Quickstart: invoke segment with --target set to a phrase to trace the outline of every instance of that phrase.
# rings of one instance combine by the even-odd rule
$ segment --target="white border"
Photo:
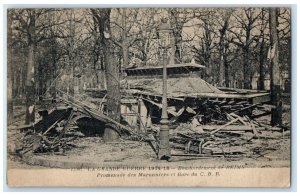
[[[253,0],[249,1],[241,0],[166,0],[125,0],[108,0],[104,1],[96,0],[74,0],[70,1],[62,0],[48,0],[44,1],[30,0],[1,0],[0,31],[1,35],[0,44],[0,62],[2,62],[2,68],[0,72],[0,84],[2,91],[0,98],[0,102],[4,104],[0,108],[0,126],[3,133],[5,133],[6,105],[6,77],[5,58],[6,41],[4,38],[5,33],[6,33],[4,21],[4,11],[5,4],[9,4],[14,7],[27,7],[25,6],[34,7],[49,7],[53,6],[58,7],[88,7],[92,6],[107,7],[159,7],[178,6],[183,7],[198,6],[202,5],[206,7],[232,6],[236,7],[251,6],[282,6],[294,3],[297,14],[296,18],[299,24],[300,22],[300,17],[299,0],[264,0],[266,1],[258,0]],[[300,76],[299,71],[300,69],[295,66],[299,64],[297,57],[299,50],[299,25],[294,22],[292,28],[295,28],[296,32],[292,35],[295,41],[297,37],[297,43],[293,42],[293,56],[292,56],[294,63],[292,76],[293,96],[292,111],[293,109],[292,122],[293,130],[297,131],[299,127],[298,113],[299,109],[299,104],[297,103],[298,93],[297,87],[299,84],[299,80],[296,76]],[[208,190],[202,189],[197,189],[198,192],[202,190],[207,191],[245,191],[245,189],[212,189]],[[292,138],[293,146],[293,150],[297,148],[297,159],[299,158],[299,150],[296,143],[299,141],[299,132],[296,138]],[[3,181],[5,178],[5,170],[3,170],[3,165],[4,161],[2,159],[0,171],[2,175],[1,182],[3,191]],[[193,191],[193,189],[169,189],[169,191]],[[0,151],[1,158],[3,159],[3,153],[5,149],[5,144],[3,144],[4,149]],[[5,134],[1,134],[0,135],[0,141],[4,141]],[[61,189],[64,191],[81,191],[78,189],[71,189],[67,190]],[[34,191],[41,191],[44,189],[37,189]],[[53,189],[46,189],[46,191],[53,191]],[[273,189],[273,191],[285,191],[283,190],[279,190]],[[293,160],[296,164],[297,165],[298,160]],[[241,193],[245,195],[254,193]],[[299,176],[299,168],[296,175]],[[225,195],[233,194],[228,192]],[[110,189],[105,189],[108,191],[113,191]],[[151,189],[146,189],[146,191],[151,191]],[[297,184],[299,188],[299,179]],[[276,193],[272,193],[272,195],[276,195]],[[296,191],[295,186],[293,191]],[[13,4],[20,4],[18,5],[11,5]],[[154,193],[147,193],[152,195]],[[97,189],[93,191],[99,190]]]

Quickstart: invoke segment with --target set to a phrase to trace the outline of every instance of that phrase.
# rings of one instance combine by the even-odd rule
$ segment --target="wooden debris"
[[[251,126],[247,125],[227,125],[226,127],[219,125],[204,125],[202,126],[203,130],[207,131],[211,131],[214,130],[219,129],[223,131],[234,131],[232,132],[241,131],[250,131],[254,129]],[[257,129],[259,130],[265,130],[265,128],[263,127],[259,128]]]
[[[223,128],[225,128],[225,127],[238,121],[240,119],[237,118],[235,119],[234,119],[224,125],[223,125],[215,130],[210,133],[213,134],[214,134]]]
[[[181,107],[169,106],[168,111],[171,128],[176,128],[170,135],[170,146],[172,150],[176,149],[178,153],[171,156],[183,156],[199,158],[222,157],[236,157],[245,156],[251,154],[258,154],[263,152],[257,141],[272,139],[282,139],[282,137],[275,137],[261,134],[262,131],[271,130],[283,130],[278,127],[273,127],[255,120],[251,114],[253,109],[261,105],[255,104],[245,99],[237,100],[229,98],[222,98],[212,99],[208,98],[200,99],[188,97],[178,100],[172,99],[173,102],[180,101]],[[60,99],[67,105],[56,109],[44,116],[42,120],[34,125],[20,127],[23,129],[31,130],[24,140],[24,145],[23,152],[46,153],[53,152],[62,154],[66,149],[70,148],[70,141],[75,138],[85,136],[75,123],[84,117],[105,123],[112,123],[115,127],[119,134],[125,136],[126,139],[142,141],[148,142],[156,154],[158,153],[158,145],[157,136],[160,130],[159,125],[154,123],[149,126],[141,125],[143,132],[139,133],[132,128],[121,123],[115,121],[107,116],[103,110],[103,106],[106,97],[102,96],[100,107],[94,108],[85,103],[78,101],[71,102],[63,98]],[[142,99],[159,112],[161,105],[154,97],[140,95],[141,100]],[[184,126],[178,126],[179,123]]]

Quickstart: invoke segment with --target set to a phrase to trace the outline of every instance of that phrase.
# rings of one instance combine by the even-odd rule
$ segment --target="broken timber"
[[[218,129],[218,130],[227,131],[250,131],[254,129],[250,126],[244,125],[228,125],[224,127],[225,126],[217,125],[202,125],[203,130],[212,131]],[[267,130],[274,131],[281,131],[282,129],[278,127],[268,127],[270,128],[262,127],[257,127],[259,128],[255,128],[259,131]]]
[[[101,121],[105,123],[109,123],[108,122],[113,124],[118,128],[119,128],[124,131],[128,134],[133,134],[133,131],[129,128],[121,124],[105,115],[104,114],[97,111],[93,111],[84,106],[79,105],[75,103],[69,101],[63,98],[61,98],[62,101],[75,107],[78,109],[82,109],[80,111],[91,117]],[[116,131],[118,131],[117,129]],[[119,133],[120,135],[120,132]]]

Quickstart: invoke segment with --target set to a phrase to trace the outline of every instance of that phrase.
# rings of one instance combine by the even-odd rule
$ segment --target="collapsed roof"
[[[167,84],[167,98],[183,98],[185,97],[204,98],[249,99],[254,103],[265,102],[269,101],[270,97],[269,93],[254,90],[244,89],[240,89],[218,88],[201,79],[203,74],[203,69],[205,69],[205,66],[192,62],[193,63],[175,64],[171,64],[167,65],[167,71],[168,75]],[[129,68],[124,70],[127,75],[127,77],[121,82],[121,86],[126,89],[125,91],[130,94],[144,95],[149,96],[162,96],[162,73],[163,69],[162,65],[157,67],[147,67]]]
[[[214,93],[222,93],[222,91],[211,85],[205,81],[198,77],[191,77],[187,78],[168,78],[167,83],[167,93],[168,97],[179,97],[186,96],[191,94]],[[142,91],[151,95],[155,95],[160,96],[162,95],[162,83],[161,79],[157,79],[155,78],[151,79],[147,78],[148,79],[143,79],[127,80],[122,83],[124,86],[125,84],[127,88],[137,92]]]

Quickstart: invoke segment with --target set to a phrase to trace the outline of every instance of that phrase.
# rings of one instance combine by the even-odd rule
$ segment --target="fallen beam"
[[[223,131],[251,131],[254,129],[250,126],[240,125],[227,125],[226,127],[222,127],[222,125],[204,125],[202,126],[203,130],[207,131],[211,131],[217,129],[219,129]],[[268,130],[279,131],[282,129],[278,127],[257,127],[255,128],[259,131]]]
[[[211,132],[211,134],[214,134],[220,130],[224,128],[233,123],[237,122],[239,119],[237,118],[235,119],[234,119],[227,123],[223,125]]]
[[[251,115],[251,118],[258,118],[264,116],[269,115],[273,112],[270,111],[265,112],[260,114],[255,115]]]
[[[234,111],[231,113],[229,114],[232,115],[234,113],[238,113],[248,109],[250,109],[257,106],[259,104],[254,104],[249,106],[248,106],[238,110]]]
[[[65,99],[61,98],[61,100],[68,104],[70,104],[79,109],[81,108],[83,111],[92,117],[101,121],[105,122],[105,123],[109,122],[115,125],[123,130],[125,130],[128,134],[132,134],[134,132],[131,129],[121,124],[105,115],[97,111],[93,111],[85,107],[69,101]]]

